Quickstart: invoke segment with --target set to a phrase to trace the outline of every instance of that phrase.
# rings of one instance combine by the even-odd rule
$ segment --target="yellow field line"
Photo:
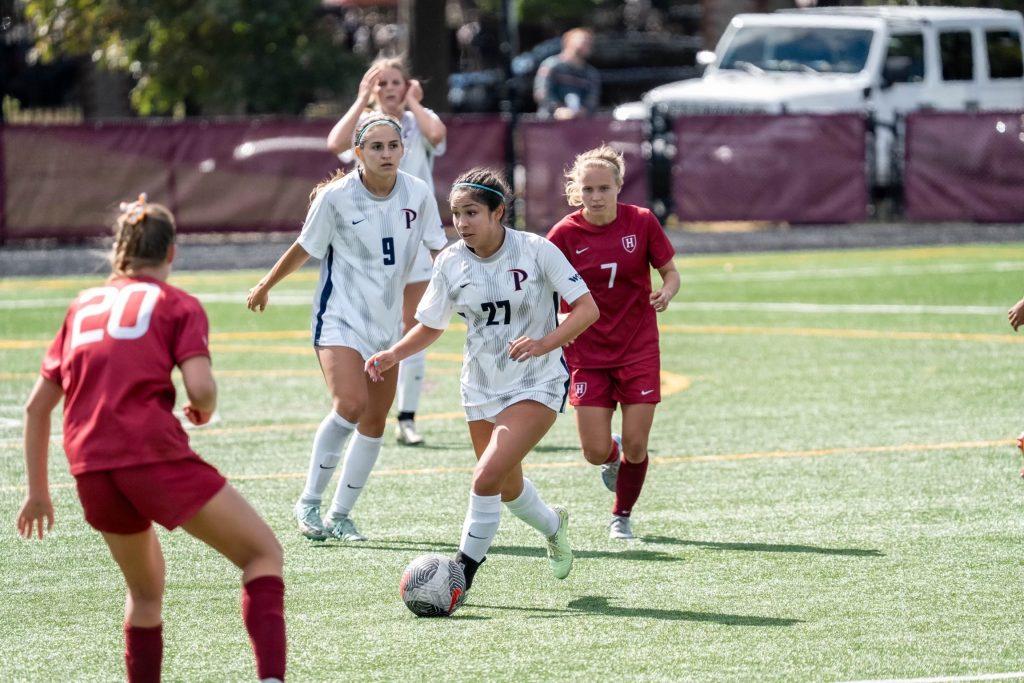
[[[878,330],[833,328],[809,328],[787,327],[665,324],[658,327],[661,332],[667,334],[776,336],[818,337],[861,339],[948,341],[963,341],[1014,344],[1024,344],[1024,336],[1015,336],[1008,334],[998,334]]]
[[[103,275],[90,277],[56,278],[37,279],[33,278],[22,278],[0,279],[0,291],[21,291],[28,287],[34,289],[47,289],[51,290],[76,289],[102,284],[106,279]],[[231,272],[216,273],[212,272],[203,274],[183,274],[173,275],[169,281],[171,285],[188,289],[207,283],[226,283],[237,282],[239,286],[246,290],[255,283],[255,279],[250,283],[246,276]],[[288,282],[317,282],[319,275],[317,270],[301,270],[288,276]]]
[[[792,451],[773,451],[721,454],[666,456],[651,456],[651,462],[656,465],[671,465],[675,464],[721,462],[756,459],[813,458],[840,455],[887,454],[918,452],[971,450],[1010,446],[1016,442],[1011,439],[998,439],[960,442],[948,442],[924,444],[904,444],[889,446],[840,447],[836,448]],[[415,476],[471,472],[475,469],[471,463],[461,466],[414,468],[382,468],[373,472],[373,476]],[[306,472],[281,472],[264,474],[231,475],[227,477],[233,481],[296,480],[307,477]],[[581,457],[572,460],[539,463],[523,462],[524,470],[541,470],[582,468],[591,467]],[[0,486],[0,491],[23,491],[25,486]],[[55,489],[66,489],[75,487],[73,482],[51,485]],[[467,461],[471,452],[467,443]]]
[[[659,330],[664,334],[818,337],[852,339],[978,342],[1008,344],[1024,344],[1024,335],[978,333],[910,331],[828,328],[668,324],[659,325]],[[294,355],[305,355],[309,353],[309,346],[241,345],[216,343],[211,345],[211,350],[226,353],[259,353]],[[212,334],[210,339],[215,342],[219,340],[301,339],[309,336],[307,331],[268,331]],[[0,339],[0,350],[44,349],[49,345],[49,340]],[[451,361],[462,361],[462,355],[458,353],[434,352],[428,354],[428,359]]]

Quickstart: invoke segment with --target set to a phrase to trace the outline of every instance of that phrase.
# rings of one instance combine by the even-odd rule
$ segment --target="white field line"
[[[956,315],[992,315],[1005,314],[1009,308],[1002,306],[984,306],[968,305],[962,306],[940,305],[892,304],[829,304],[794,302],[744,302],[674,301],[669,308],[717,311],[726,310],[783,312],[816,314],[821,313],[905,314]]]
[[[976,681],[1013,680],[1024,680],[1024,671],[1015,672],[997,673],[954,676],[944,676],[924,678],[902,679],[876,679],[857,681],[850,681],[846,683],[954,683]]]
[[[1002,306],[891,304],[830,304],[799,302],[748,302],[676,301],[671,304],[671,308],[687,310],[726,311],[758,311],[815,314],[832,313],[901,315],[970,315],[987,316],[1004,314],[1008,308]],[[0,301],[0,310],[55,308],[65,308],[70,301],[66,299],[27,299]],[[283,306],[312,306],[309,295],[285,294],[272,297],[270,305]],[[244,306],[245,294],[219,294],[210,293],[197,295],[203,303],[236,303]]]
[[[688,282],[747,281],[770,281],[811,279],[845,277],[909,276],[923,274],[959,274],[1024,271],[1024,261],[1001,261],[997,262],[976,264],[972,263],[893,266],[871,266],[844,268],[816,268],[743,272],[730,271],[711,273],[689,274],[685,268],[681,270],[681,276],[684,286]]]

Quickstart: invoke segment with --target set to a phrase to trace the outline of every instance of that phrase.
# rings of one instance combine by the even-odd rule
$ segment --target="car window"
[[[1015,31],[986,31],[986,47],[989,65],[989,76],[993,79],[1019,79],[1024,77],[1024,58],[1022,58],[1021,37],[1020,33]]]
[[[909,64],[909,69],[892,80],[892,82],[920,82],[924,80],[925,71],[924,44],[923,34],[918,33],[900,34],[891,36],[887,52],[887,61],[891,58],[904,58]]]
[[[738,30],[727,47],[721,63],[721,69],[834,73],[856,73],[864,69],[874,34],[871,30],[794,27],[776,27],[745,27]]]
[[[973,79],[973,66],[972,37],[970,31],[950,31],[940,33],[939,38],[943,81],[964,81]]]

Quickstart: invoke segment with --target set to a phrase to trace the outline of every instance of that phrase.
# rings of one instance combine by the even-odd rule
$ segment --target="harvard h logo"
[[[578,382],[574,384],[575,396],[578,398],[584,396],[586,392],[587,386],[587,382]]]
[[[515,287],[515,291],[521,291],[523,283],[527,280],[528,276],[527,272],[524,270],[516,268],[508,270],[512,273]]]
[[[629,235],[622,238],[622,244],[624,248],[628,253],[632,253],[635,251],[637,244],[636,235]]]
[[[417,212],[411,209],[406,208],[401,210],[405,216],[406,226],[407,229],[411,229],[412,226],[412,222],[416,220],[417,216]]]

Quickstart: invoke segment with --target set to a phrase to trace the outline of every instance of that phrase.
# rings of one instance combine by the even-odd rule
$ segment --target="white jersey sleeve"
[[[436,263],[429,284],[421,299],[416,311],[415,318],[426,327],[438,330],[445,330],[448,326],[455,307],[455,303],[449,280],[442,267],[441,269]]]
[[[432,251],[439,251],[447,245],[447,238],[444,231],[436,199],[429,191],[424,197],[420,210],[423,221],[423,244]]]
[[[330,245],[335,228],[338,223],[337,211],[332,202],[325,199],[329,191],[326,187],[317,192],[312,201],[297,241],[304,250],[312,256],[320,260],[324,258]]]
[[[544,241],[538,250],[538,261],[551,288],[557,292],[562,299],[571,304],[590,291],[583,279],[569,262],[563,253],[552,242]]]

